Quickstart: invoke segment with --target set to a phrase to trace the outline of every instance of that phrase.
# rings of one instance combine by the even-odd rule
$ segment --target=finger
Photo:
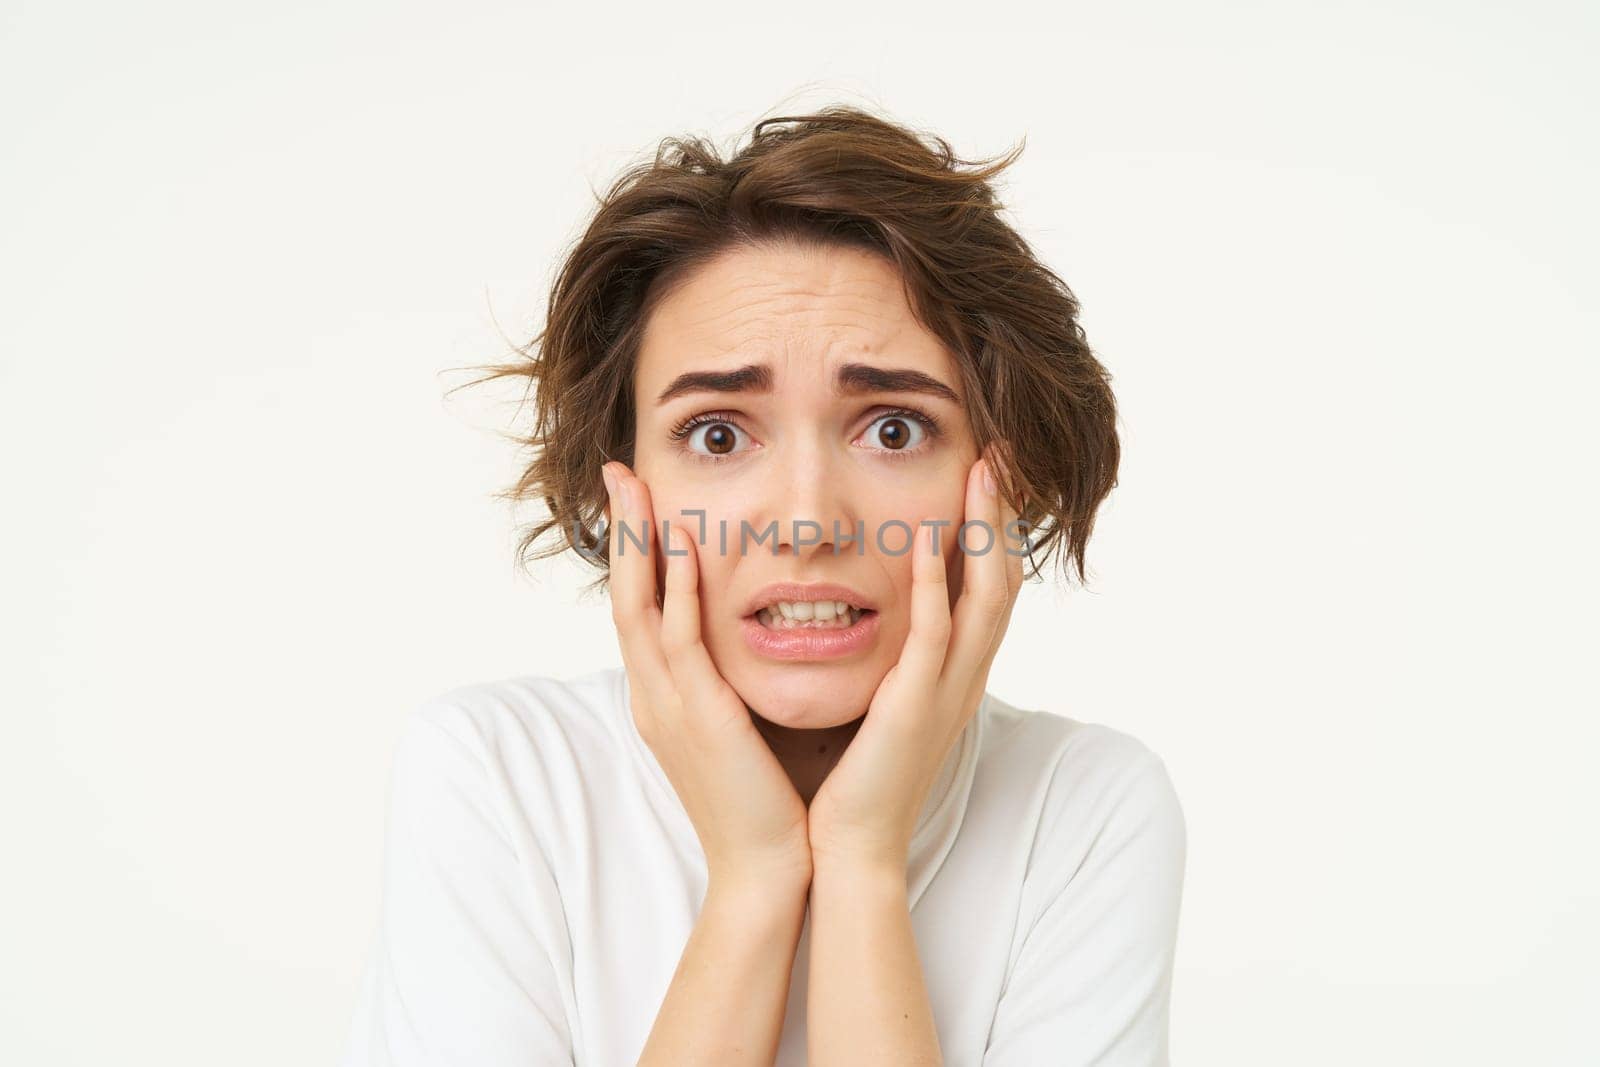
[[[668,544],[664,546],[666,570],[662,609],[663,615],[661,634],[663,649],[670,654],[690,648],[700,642],[700,621],[697,595],[698,577],[698,563],[686,531],[680,527],[672,527],[668,522]]]
[[[991,451],[989,462],[993,463],[999,492],[997,503],[1000,525],[1000,536],[996,550],[1000,557],[1007,595],[1006,605],[993,640],[994,645],[998,646],[1023,583],[1024,563],[1028,556],[1032,531],[1015,527],[1020,515],[1021,490],[1011,463],[1009,445],[1004,441],[997,441]]]
[[[631,686],[656,692],[671,677],[659,644],[660,612],[656,602],[654,560],[648,548],[651,531],[650,507],[642,486],[621,463],[612,462],[603,467],[613,519],[608,531],[610,570],[609,590],[613,617]]]
[[[686,706],[706,711],[731,705],[723,697],[724,682],[704,646],[698,595],[698,560],[693,538],[686,529],[668,524],[668,544],[663,546],[666,562],[665,589],[662,609],[661,646],[670,672]]]
[[[910,630],[899,660],[899,672],[931,690],[938,678],[946,655],[951,629],[945,554],[934,550],[938,543],[939,527],[919,524],[913,543],[912,584]]]
[[[1017,522],[1023,510],[1027,509],[1027,495],[1018,474],[1010,442],[1002,440],[997,442],[1002,494],[1002,513],[1008,526]],[[1030,559],[1033,536],[1033,529],[1020,529],[1014,554],[1008,551],[1008,584],[1014,599],[1021,588],[1025,571],[1025,561]]]
[[[983,694],[993,662],[1007,632],[1023,582],[1026,545],[1012,535],[1019,512],[1003,495],[999,503],[1004,538],[998,551],[1003,559],[1007,595],[1007,599],[988,650],[982,659],[973,679],[968,702],[974,707]],[[1022,535],[1031,539],[1031,531],[1023,530]]]
[[[649,502],[642,485],[623,464],[614,462],[602,468],[609,481],[614,519],[609,542],[614,604],[633,617],[647,617],[656,604],[654,592],[654,561],[650,543],[653,533]]]
[[[1010,596],[1007,584],[1001,505],[991,459],[979,459],[969,472],[965,507],[967,535],[958,541],[956,551],[964,551],[962,589],[953,613],[951,639],[940,682],[965,690],[993,645]]]

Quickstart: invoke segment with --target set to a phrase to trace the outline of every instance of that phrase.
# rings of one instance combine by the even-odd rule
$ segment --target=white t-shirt
[[[484,1067],[634,1064],[643,1048],[703,901],[707,875],[703,850],[669,780],[632,723],[625,671],[619,667],[571,679],[525,677],[461,686],[424,703],[409,716],[393,763],[381,922],[367,960],[345,1066]],[[1108,727],[1013,707],[988,694],[952,750],[924,806],[911,845],[908,886],[914,931],[945,1064],[994,1067],[1166,1065],[1171,976],[1186,850],[1185,820],[1163,762],[1137,739]],[[809,912],[794,960],[778,1066],[804,1066]]]

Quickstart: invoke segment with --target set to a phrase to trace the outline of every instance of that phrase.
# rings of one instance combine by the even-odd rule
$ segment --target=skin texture
[[[1000,542],[984,556],[966,556],[956,549],[956,527],[969,518],[1003,531],[1016,514],[996,493],[967,427],[952,357],[913,319],[892,264],[862,250],[778,245],[730,252],[697,271],[658,305],[647,325],[634,377],[638,411],[635,470],[613,461],[603,468],[610,497],[613,613],[634,699],[634,719],[681,798],[705,849],[710,879],[706,901],[653,1028],[642,1062],[771,1062],[781,1030],[789,974],[807,902],[813,925],[808,1044],[813,1063],[940,1062],[937,1039],[912,932],[904,879],[916,817],[946,756],[976,708],[1021,583],[1021,560]],[[875,641],[846,658],[800,662],[771,660],[746,647],[740,628],[753,594],[772,580],[836,581],[859,590],[880,613]],[[902,390],[841,393],[833,387],[841,366],[919,371],[955,397]],[[684,372],[733,370],[749,364],[766,367],[764,388],[658,397]],[[623,546],[619,523],[659,533],[671,519],[673,553]],[[876,543],[874,532],[893,519],[919,529],[914,550],[897,554]],[[780,545],[736,549],[742,521],[761,530],[776,519]],[[867,542],[834,552],[833,524],[848,532],[864,522]],[[795,520],[809,520],[823,531],[817,544],[797,543]],[[712,416],[679,439],[672,432],[691,416]],[[718,523],[730,529],[730,552],[718,551]],[[935,419],[935,431],[906,410]]]

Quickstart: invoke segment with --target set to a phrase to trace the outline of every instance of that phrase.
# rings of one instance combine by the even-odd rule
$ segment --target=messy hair
[[[636,164],[617,177],[558,269],[542,330],[509,362],[477,368],[489,372],[468,385],[506,377],[526,379],[523,401],[535,396],[535,420],[526,435],[516,436],[528,459],[515,484],[495,495],[511,502],[542,501],[545,514],[521,530],[516,557],[522,565],[572,549],[600,571],[597,587],[610,577],[604,537],[592,544],[578,532],[601,528],[607,500],[600,467],[611,458],[633,465],[635,410],[633,371],[646,320],[659,299],[697,267],[732,249],[781,241],[862,248],[883,255],[897,267],[913,317],[956,356],[970,425],[980,454],[991,442],[1006,450],[996,470],[1001,489],[1030,533],[1033,576],[1055,555],[1085,580],[1084,556],[1099,505],[1115,486],[1120,454],[1110,376],[1086,342],[1076,297],[1005,220],[989,180],[1014,162],[1024,145],[992,160],[962,160],[946,142],[851,106],[834,105],[808,115],[765,118],[755,123],[746,142],[726,159],[703,137],[669,137],[660,142],[652,160]]]

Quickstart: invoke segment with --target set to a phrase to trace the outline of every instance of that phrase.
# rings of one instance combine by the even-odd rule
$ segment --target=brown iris
[[[902,418],[891,418],[884,421],[879,431],[880,442],[890,449],[897,450],[904,447],[909,437],[909,429]]]

